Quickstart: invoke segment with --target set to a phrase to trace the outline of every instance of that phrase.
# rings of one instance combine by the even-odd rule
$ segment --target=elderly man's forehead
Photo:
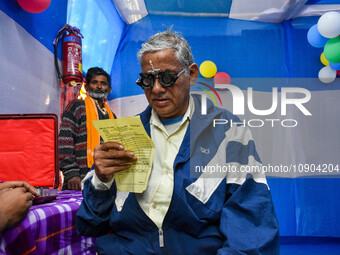
[[[156,51],[145,52],[142,57],[141,60],[141,64],[146,64],[150,65],[150,59],[155,58],[165,58],[164,61],[164,62],[168,62],[173,60],[173,58],[176,58],[175,52],[174,50],[170,48],[171,49],[164,49]]]

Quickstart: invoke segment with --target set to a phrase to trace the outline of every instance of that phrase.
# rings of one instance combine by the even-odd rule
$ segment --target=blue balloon
[[[329,62],[329,66],[334,70],[340,70],[340,63],[333,63]]]
[[[324,47],[329,38],[323,37],[319,32],[317,26],[317,24],[314,24],[309,30],[307,34],[307,39],[308,41],[313,47],[320,48]]]

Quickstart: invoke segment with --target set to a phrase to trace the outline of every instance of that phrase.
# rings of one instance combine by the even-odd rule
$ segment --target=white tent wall
[[[1,91],[0,94],[0,113],[12,114],[27,113],[55,113],[59,115],[60,111],[60,91],[55,70],[53,53],[50,51],[23,28],[14,21],[9,16],[0,10],[0,31],[8,31],[0,37],[0,57],[1,55],[0,68]]]
[[[157,6],[153,0],[132,0],[128,1],[122,0],[112,0],[122,18],[126,24],[132,24],[148,14],[169,15],[202,16],[200,17],[214,16],[229,17],[234,19],[249,20],[254,20],[264,22],[280,22],[298,17],[307,16],[319,16],[329,11],[336,11],[340,9],[340,3],[335,0],[256,0],[217,0],[211,1],[203,0],[199,2],[181,0],[175,1],[159,1]],[[229,3],[231,3],[229,12],[226,9],[222,8],[217,12],[209,12],[211,6],[224,6]],[[197,5],[208,7],[206,8],[201,8],[201,12],[197,10]],[[161,9],[159,5],[167,6]]]
[[[50,113],[54,113],[60,116],[60,97],[61,91],[54,64],[54,48],[53,43],[58,31],[66,22],[67,0],[52,1],[48,8],[43,13],[31,13],[21,8],[17,1],[0,0],[0,29],[1,33],[0,42],[0,114]],[[59,60],[61,57],[61,49],[58,55]]]

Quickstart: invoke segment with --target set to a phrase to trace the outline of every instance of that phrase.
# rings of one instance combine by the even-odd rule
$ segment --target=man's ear
[[[198,77],[199,69],[198,65],[195,63],[194,63],[189,66],[190,73],[189,74],[190,86],[193,86],[196,82]]]

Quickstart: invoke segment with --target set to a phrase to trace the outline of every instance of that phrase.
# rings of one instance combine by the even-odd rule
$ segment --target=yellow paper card
[[[130,168],[126,170],[114,173],[115,182],[119,191],[124,192],[142,193],[146,189],[149,177],[151,172],[155,147],[151,139],[146,132],[139,116],[132,117],[124,117],[116,119],[98,120],[93,121],[94,126],[97,130],[105,142],[117,142],[124,145],[125,150],[129,150],[134,152],[137,158],[136,162],[132,163]]]

